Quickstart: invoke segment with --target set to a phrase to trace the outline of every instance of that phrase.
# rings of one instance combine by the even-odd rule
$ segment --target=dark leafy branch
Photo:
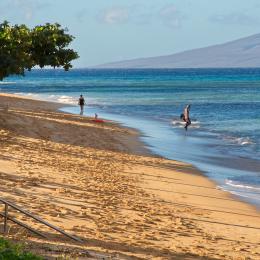
[[[71,61],[78,58],[78,54],[74,50],[67,48],[74,38],[73,36],[67,33],[67,29],[63,29],[59,24],[47,24],[34,27],[33,29],[29,29],[26,25],[16,25],[12,26],[6,21],[0,24],[0,80],[12,74],[20,75],[24,75],[25,70],[31,70],[33,67],[38,66],[42,68],[46,66],[57,67],[63,67],[66,71],[72,68]]]

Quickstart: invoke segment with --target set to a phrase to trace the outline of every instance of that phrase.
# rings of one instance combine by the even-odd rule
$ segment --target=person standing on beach
[[[84,110],[85,100],[83,96],[84,95],[80,95],[80,97],[78,103],[80,107],[80,115],[83,115]]]
[[[183,115],[184,115],[183,119],[186,123],[184,129],[185,127],[186,132],[188,127],[191,123],[191,121],[189,116],[190,110],[190,105],[187,105],[184,110]]]

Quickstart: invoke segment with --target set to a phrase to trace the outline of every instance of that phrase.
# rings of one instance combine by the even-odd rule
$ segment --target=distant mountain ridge
[[[256,34],[251,36],[232,41],[226,43],[182,52],[170,55],[137,59],[114,62],[98,65],[97,68],[225,68],[260,67],[260,34]]]

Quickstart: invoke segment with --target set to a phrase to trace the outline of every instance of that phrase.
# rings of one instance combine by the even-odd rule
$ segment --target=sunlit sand
[[[42,240],[23,229],[9,223],[9,237],[14,240],[25,241],[31,250],[46,256],[66,255],[72,259],[79,257],[85,258],[92,257],[97,259],[111,256],[117,259],[260,259],[260,223],[259,212],[250,205],[240,202],[227,193],[216,188],[215,184],[207,179],[197,170],[189,164],[168,160],[150,155],[138,138],[139,134],[135,130],[123,128],[112,122],[97,124],[89,118],[57,112],[61,104],[50,103],[1,94],[0,99],[3,108],[8,105],[8,109],[0,109],[0,172],[1,180],[0,197],[12,202],[72,234],[82,239],[83,243],[74,242],[21,216],[16,212],[9,213],[17,218],[41,230],[50,237],[50,240]]]

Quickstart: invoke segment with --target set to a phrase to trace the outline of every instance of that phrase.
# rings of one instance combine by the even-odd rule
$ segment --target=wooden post
[[[4,233],[6,236],[7,232],[7,227],[8,213],[8,205],[9,204],[5,203],[5,207],[4,222]]]

